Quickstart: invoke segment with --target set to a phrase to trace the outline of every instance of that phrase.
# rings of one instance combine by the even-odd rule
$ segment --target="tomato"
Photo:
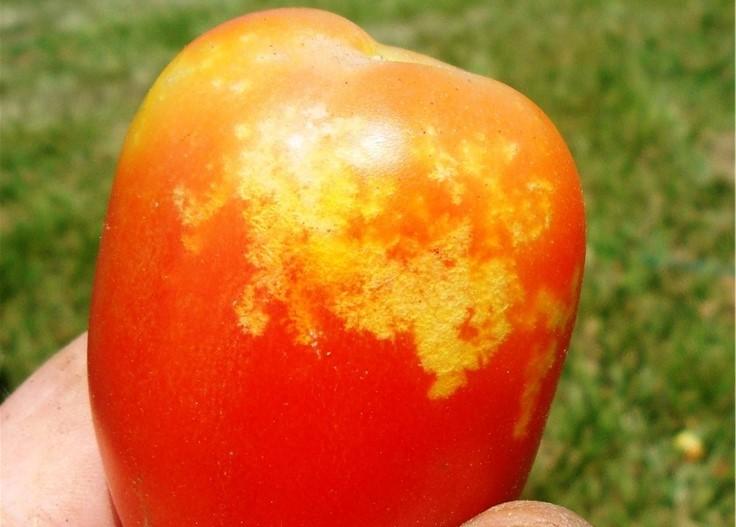
[[[164,70],[147,96],[128,133],[119,162],[100,247],[90,320],[89,377],[94,420],[112,496],[124,526],[455,526],[493,504],[518,497],[532,463],[568,345],[577,306],[584,255],[584,209],[575,163],[556,128],[532,102],[504,84],[474,75],[419,54],[378,44],[359,28],[336,15],[308,9],[282,9],[251,14],[223,24],[194,41]]]

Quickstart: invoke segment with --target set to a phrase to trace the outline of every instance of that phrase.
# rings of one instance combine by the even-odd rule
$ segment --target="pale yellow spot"
[[[537,293],[532,304],[530,309],[520,316],[518,320],[526,330],[531,331],[543,326],[548,331],[557,334],[563,331],[570,323],[574,313],[575,304],[565,302],[561,299],[557,298],[552,292],[545,288],[541,288]]]
[[[459,180],[459,161],[451,155],[445,150],[439,148],[434,150],[432,159],[433,167],[429,174],[430,178],[447,185],[452,203],[456,205],[461,203],[465,187]]]
[[[245,33],[239,36],[239,41],[243,44],[250,44],[256,40],[256,35],[252,33]]]
[[[494,151],[502,150],[505,144],[505,140],[488,141],[485,135],[479,132],[473,140],[462,139],[459,146],[460,161],[464,171],[476,177],[481,177],[485,180],[491,180],[499,177],[502,172],[505,168],[505,164],[500,162],[498,156],[494,156]]]
[[[537,309],[542,314],[546,321],[546,326],[549,331],[559,332],[565,328],[571,315],[569,308],[561,301],[557,299],[548,291],[544,289],[539,292],[537,299]]]
[[[262,334],[269,320],[269,317],[262,308],[260,304],[256,299],[256,292],[253,286],[247,285],[240,298],[235,305],[235,311],[238,318],[239,327],[246,333],[255,336]]]
[[[520,415],[514,426],[513,434],[515,438],[520,439],[526,436],[541,390],[543,382],[555,362],[557,355],[557,344],[554,342],[544,347],[538,346],[534,351],[526,372],[527,379],[521,399],[521,408]]]
[[[218,48],[211,49],[211,54],[199,62],[197,69],[199,71],[207,71],[213,69],[217,62],[217,55],[219,52]]]
[[[425,55],[402,48],[379,44],[375,44],[376,52],[370,58],[377,61],[385,61],[415,63],[438,67],[445,69],[455,69],[455,67]]]
[[[467,382],[467,376],[463,371],[458,373],[449,373],[438,376],[436,380],[431,387],[428,393],[428,397],[431,399],[438,399],[445,398],[452,394]]]
[[[459,181],[461,172],[470,171],[472,167],[461,165],[468,159],[458,158],[446,149],[439,140],[437,131],[432,125],[425,127],[425,136],[415,148],[415,157],[428,160],[428,177],[433,180],[444,185],[449,191],[450,199],[453,204],[458,205],[462,202],[462,197],[465,191],[465,186]]]
[[[227,48],[217,44],[211,43],[205,46],[195,46],[184,50],[164,69],[149,93],[148,97],[159,102],[167,100],[171,96],[177,97],[180,91],[191,87],[203,82],[207,83],[212,89],[219,90],[225,86],[225,80],[220,75],[228,69],[232,68],[232,59]]]
[[[200,248],[200,241],[196,227],[213,217],[224,205],[231,196],[231,188],[224,181],[211,184],[203,197],[194,196],[182,185],[175,187],[172,194],[172,200],[179,213],[182,225],[186,229],[182,235],[182,241],[186,248],[193,252],[198,252]]]
[[[193,196],[184,187],[180,185],[175,188],[173,192],[173,201],[180,214],[183,225],[195,227],[212,217],[225,203],[229,196],[229,190],[226,185],[212,183],[203,198]]]

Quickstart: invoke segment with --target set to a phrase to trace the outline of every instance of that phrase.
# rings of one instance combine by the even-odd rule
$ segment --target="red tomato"
[[[89,376],[94,418],[112,496],[124,526],[456,526],[491,505],[518,497],[533,460],[573,328],[584,256],[584,210],[574,161],[555,127],[533,103],[509,87],[414,53],[378,44],[354,24],[334,15],[314,10],[286,9],[253,14],[227,22],[194,41],[166,68],[149,93],[131,127],[122,152],[102,238],[90,321]]]

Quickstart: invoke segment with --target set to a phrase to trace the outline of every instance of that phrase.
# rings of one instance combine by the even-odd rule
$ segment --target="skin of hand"
[[[51,358],[0,405],[0,525],[8,527],[73,525],[77,527],[120,527],[107,491],[101,460],[98,452],[90,413],[86,366],[86,334],[83,334]],[[463,527],[591,527],[588,523],[564,508],[542,502],[518,501],[496,506],[466,523]]]

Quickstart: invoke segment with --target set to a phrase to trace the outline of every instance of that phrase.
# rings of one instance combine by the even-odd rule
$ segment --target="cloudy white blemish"
[[[247,124],[243,123],[237,123],[234,127],[234,133],[237,139],[244,140],[248,138],[250,134],[250,130]]]
[[[344,160],[356,168],[375,168],[390,167],[399,163],[404,155],[404,135],[398,127],[388,122],[368,121],[362,125],[355,143],[348,149],[343,152]]]
[[[274,48],[274,50],[263,53],[256,54],[254,57],[254,61],[257,63],[267,63],[284,62],[288,60],[290,55]]]
[[[252,84],[246,80],[240,80],[231,84],[229,88],[230,91],[235,94],[241,94],[250,89]]]
[[[506,157],[506,161],[510,163],[512,161],[517,157],[519,151],[519,147],[518,143],[509,142],[505,144],[504,151]]]
[[[313,328],[310,328],[307,333],[306,338],[308,346],[312,349],[318,358],[322,358],[322,351],[320,345],[321,332]],[[329,357],[329,351],[325,354]]]
[[[291,135],[286,139],[285,143],[290,152],[297,154],[303,152],[305,144],[305,140],[304,135],[297,133]]]
[[[329,114],[324,104],[316,104],[303,109],[303,115],[308,118],[315,120],[321,120],[327,118]],[[295,108],[290,108],[292,115],[295,111]]]
[[[541,191],[549,193],[554,189],[550,181],[546,180],[536,179],[531,181],[527,182],[526,186],[529,191]]]
[[[280,134],[275,134],[270,128],[270,124],[260,124],[258,131],[263,137],[273,137],[282,134],[282,144],[283,152],[294,167],[302,166],[305,157],[313,154],[323,148],[329,148],[339,160],[357,169],[388,169],[396,165],[406,155],[404,143],[404,134],[399,127],[389,122],[366,119],[362,117],[344,117],[330,115],[322,103],[303,108],[287,107],[280,122]],[[303,170],[299,170],[294,172],[298,177],[310,175]]]

